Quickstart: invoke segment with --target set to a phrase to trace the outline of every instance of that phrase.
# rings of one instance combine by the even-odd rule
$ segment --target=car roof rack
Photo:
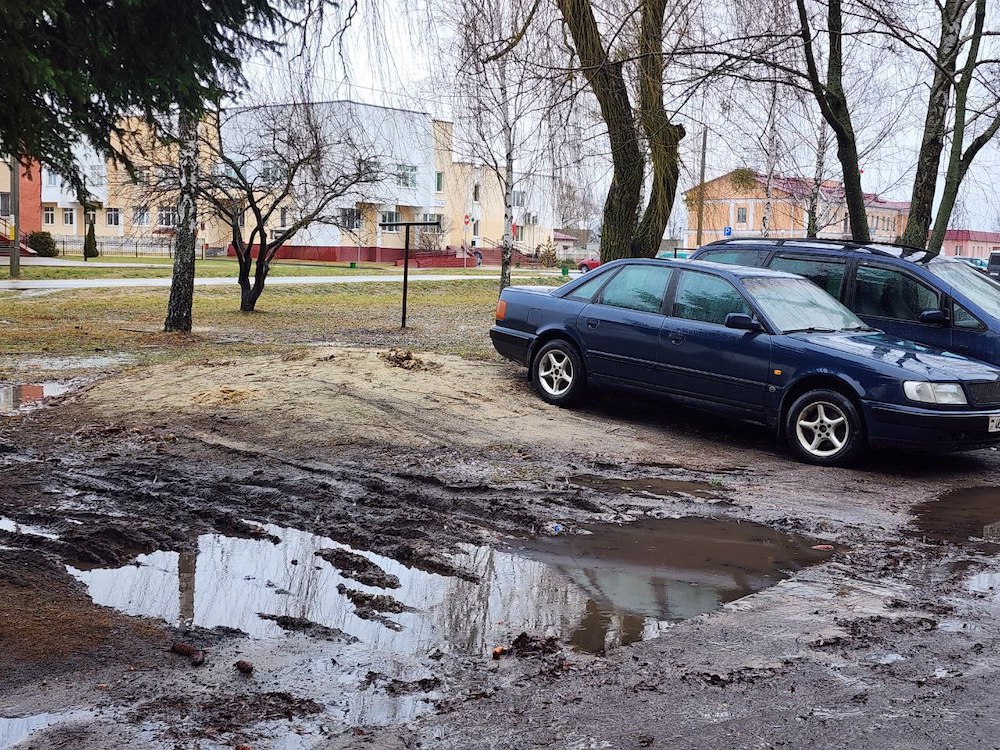
[[[929,259],[925,251],[919,248],[902,243],[886,242],[870,242],[866,243],[853,240],[844,240],[821,238],[786,238],[774,239],[763,237],[755,238],[746,237],[719,240],[704,246],[739,245],[760,244],[764,242],[774,245],[792,247],[810,247],[819,248],[835,246],[846,251],[898,258],[915,262],[925,261]]]

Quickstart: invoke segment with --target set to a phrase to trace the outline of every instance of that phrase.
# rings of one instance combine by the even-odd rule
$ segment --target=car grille
[[[1000,381],[992,381],[988,382],[980,382],[968,383],[967,386],[973,404],[977,406],[1000,406]]]

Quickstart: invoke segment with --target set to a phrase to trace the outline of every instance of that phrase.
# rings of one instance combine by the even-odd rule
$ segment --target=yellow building
[[[813,181],[794,177],[772,177],[771,198],[767,196],[765,176],[745,170],[735,170],[685,192],[684,197],[688,217],[685,243],[687,247],[696,247],[699,203],[703,200],[702,245],[730,237],[762,237],[768,201],[771,205],[767,236],[774,238],[805,237],[807,229],[809,196],[813,186]],[[818,238],[847,239],[851,237],[842,182],[825,181],[820,186],[817,208]],[[896,242],[905,229],[910,203],[889,201],[875,194],[865,194],[870,235],[873,241]]]

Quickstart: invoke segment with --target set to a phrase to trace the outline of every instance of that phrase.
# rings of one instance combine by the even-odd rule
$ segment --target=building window
[[[148,207],[134,207],[132,215],[133,217],[133,224],[136,226],[149,226],[149,211]]]
[[[435,192],[442,192],[444,183],[444,172],[435,172]]]
[[[517,242],[523,242],[524,238],[524,225],[515,225],[513,233],[513,240]]]
[[[149,169],[147,168],[136,169],[134,180],[136,184],[144,185],[149,183]]]
[[[842,232],[846,234],[849,230],[849,216],[845,215],[842,222]]]
[[[341,210],[340,222],[343,228],[351,230],[356,230],[361,228],[361,212],[356,208],[345,208]]]
[[[63,224],[67,226],[71,226],[75,224],[75,213],[74,209],[70,208],[63,208]]]
[[[50,170],[46,170],[46,186],[51,187],[59,187],[59,179],[58,175]]]
[[[55,225],[55,207],[48,206],[43,208],[43,223],[47,225]]]
[[[472,224],[472,234],[474,237],[478,237],[480,233],[480,223],[479,219],[475,219]]]
[[[88,225],[92,224],[96,224],[96,210],[87,210],[85,214],[85,220]]]
[[[158,216],[157,225],[160,227],[175,227],[177,223],[177,211],[176,206],[170,205],[160,205],[158,208]]]
[[[747,207],[737,207],[736,212],[736,224],[747,224]]]
[[[278,162],[265,162],[261,169],[260,175],[263,181],[273,184],[285,179],[287,172],[286,168]]]
[[[380,213],[380,223],[385,224],[391,224],[401,222],[401,214],[397,211],[384,211]],[[391,227],[382,227],[383,231],[389,233],[399,233],[399,226],[393,226]]]
[[[106,208],[106,222],[107,226],[112,226],[117,227],[121,225],[120,210],[117,208]]]
[[[287,208],[280,208],[280,222],[279,226],[282,228],[288,227],[288,212]]]
[[[521,190],[513,190],[512,193],[512,206],[517,207],[523,207],[525,204],[525,191]]]
[[[478,183],[473,186],[473,202],[480,202],[480,186]]]
[[[398,184],[403,187],[412,188],[417,187],[417,166],[401,164],[397,166],[397,176]]]
[[[11,216],[10,193],[0,193],[0,216]]]

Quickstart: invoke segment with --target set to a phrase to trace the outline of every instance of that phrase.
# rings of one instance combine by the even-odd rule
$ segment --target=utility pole
[[[706,162],[707,142],[707,126],[703,130],[701,150],[700,177],[700,182],[698,190],[697,226],[696,237],[696,247],[702,246],[703,230],[704,208],[705,204],[704,191]]]
[[[13,243],[10,249],[10,257],[9,274],[11,278],[20,278],[20,239],[19,210],[19,165],[17,157],[13,155],[10,158],[10,173],[11,177],[10,198],[11,212],[13,220]]]

